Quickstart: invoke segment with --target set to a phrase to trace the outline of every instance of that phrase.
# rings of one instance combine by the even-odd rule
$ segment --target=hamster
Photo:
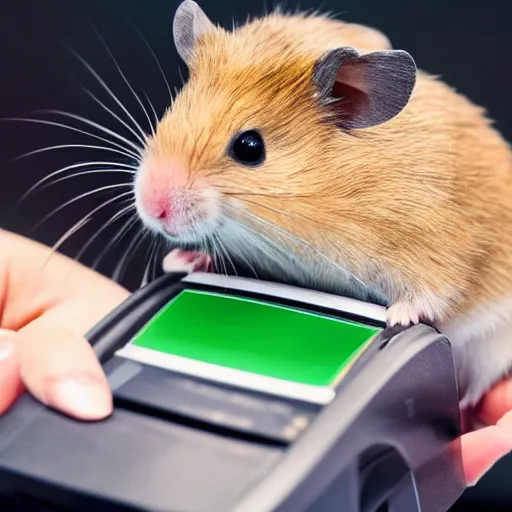
[[[190,69],[190,76],[145,147],[134,185],[136,208],[145,226],[166,237],[175,248],[190,247],[209,254],[220,252],[246,263],[256,271],[264,269],[290,277],[296,284],[366,300],[381,300],[387,307],[389,325],[409,325],[423,322],[435,325],[452,343],[463,408],[476,404],[485,392],[512,369],[512,154],[508,144],[487,119],[486,112],[434,76],[420,70],[407,52],[393,49],[387,37],[378,30],[317,15],[272,13],[229,31],[214,24],[194,1],[186,0],[178,7],[172,29],[178,53]],[[204,257],[174,251],[167,262],[190,270],[210,264]]]

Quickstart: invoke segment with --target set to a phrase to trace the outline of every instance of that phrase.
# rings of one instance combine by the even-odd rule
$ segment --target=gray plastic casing
[[[460,456],[460,425],[457,389],[450,347],[447,339],[431,328],[423,325],[378,337],[341,382],[331,403],[321,407],[211,382],[204,378],[164,370],[114,356],[104,364],[116,401],[115,413],[107,420],[95,423],[82,423],[59,414],[26,395],[0,420],[0,510],[55,511],[68,510],[174,512],[378,512],[446,512],[462,493],[465,487]],[[236,293],[244,281],[224,281],[223,293]],[[124,305],[117,313],[119,320],[128,310]],[[280,292],[293,292],[292,287],[282,287]]]

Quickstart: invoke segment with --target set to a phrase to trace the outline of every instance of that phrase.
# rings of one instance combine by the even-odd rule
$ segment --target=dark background
[[[173,88],[181,86],[180,72],[186,78],[186,68],[178,58],[172,42],[171,25],[178,0],[0,0],[0,118],[31,117],[64,123],[101,135],[99,131],[74,120],[34,112],[46,109],[64,110],[85,117],[134,141],[133,135],[83,91],[85,87],[128,123],[128,117],[68,48],[71,47],[90,63],[138,123],[148,131],[148,120],[96,33],[100,33],[131,85],[152,115],[146,94],[159,116],[169,105],[169,93],[154,58],[139,33],[148,41]],[[512,104],[511,85],[512,39],[508,33],[512,8],[506,0],[484,2],[477,0],[343,0],[301,0],[300,8],[320,8],[337,12],[346,20],[376,26],[387,34],[396,48],[405,49],[413,55],[419,67],[437,75],[487,109],[508,140],[512,140]],[[130,182],[130,174],[100,172],[79,176],[68,171],[73,177],[41,190],[20,203],[20,197],[41,178],[62,167],[88,161],[130,162],[124,156],[90,148],[57,149],[16,160],[22,154],[48,146],[68,144],[105,145],[100,141],[59,127],[0,120],[0,222],[2,227],[53,245],[78,221],[105,201],[113,200],[116,194],[130,192],[130,186],[111,188],[78,199],[46,220],[45,216],[64,203],[99,187]],[[140,283],[154,243],[135,224],[113,245],[129,218],[128,213],[106,229],[99,231],[122,207],[112,201],[60,247],[61,251],[119,279],[132,290]],[[504,461],[461,501],[456,510],[512,510],[512,462]],[[230,26],[233,18],[241,23],[248,14],[262,14],[265,8],[264,1],[203,0],[201,5],[214,21]],[[297,0],[284,3],[289,8],[297,8]],[[267,0],[267,7],[272,7],[274,0]]]

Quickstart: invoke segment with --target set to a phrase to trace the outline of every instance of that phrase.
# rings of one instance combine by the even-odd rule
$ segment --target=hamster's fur
[[[189,67],[191,76],[147,144],[135,184],[137,210],[146,225],[163,234],[176,246],[193,242],[199,249],[224,251],[254,268],[290,276],[297,284],[368,300],[376,295],[387,302],[390,324],[431,322],[448,335],[453,345],[463,406],[475,404],[485,391],[512,368],[512,161],[510,147],[488,120],[484,111],[442,81],[422,71],[415,71],[414,88],[397,114],[363,128],[351,128],[337,102],[324,101],[317,81],[320,61],[337,49],[351,47],[355,60],[373,52],[392,50],[389,40],[377,30],[314,15],[273,13],[230,31],[214,26],[194,2],[187,0],[179,7],[174,26],[177,47]],[[233,137],[246,130],[259,130],[265,145],[265,159],[259,167],[241,165],[228,152]],[[386,83],[364,85],[352,82],[347,80],[349,97],[354,85],[370,96],[376,86],[385,106],[396,85],[391,76]],[[358,106],[350,115],[359,116]]]

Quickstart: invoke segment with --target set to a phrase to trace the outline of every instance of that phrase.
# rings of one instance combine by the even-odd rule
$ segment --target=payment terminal
[[[0,420],[0,511],[284,512],[446,512],[464,490],[459,441],[460,427],[457,389],[449,341],[431,327],[420,325],[405,329],[386,329],[385,308],[346,298],[268,282],[210,274],[165,274],[135,293],[87,335],[108,376],[116,405],[110,418],[97,422],[79,422],[48,408],[26,394]]]

